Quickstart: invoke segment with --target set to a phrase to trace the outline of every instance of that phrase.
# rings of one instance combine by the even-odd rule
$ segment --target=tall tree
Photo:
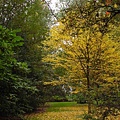
[[[34,94],[32,93],[36,93],[37,89],[33,85],[29,85],[31,84],[27,78],[27,73],[28,75],[29,71],[27,64],[24,62],[20,62],[13,56],[16,54],[15,49],[18,49],[18,47],[23,45],[23,39],[19,36],[16,35],[16,31],[13,31],[8,29],[1,26],[0,27],[0,77],[1,75],[0,82],[0,90],[1,88],[0,95],[0,116],[17,116],[27,111],[31,111],[30,108],[33,109],[31,104],[30,106],[29,102],[30,96]],[[12,119],[14,118],[10,118],[8,119]],[[29,96],[28,94],[29,91]]]
[[[14,29],[21,29],[21,32],[18,34],[21,35],[24,40],[24,47],[18,52],[21,52],[18,58],[21,61],[28,61],[28,64],[32,65],[30,66],[34,66],[33,69],[34,67],[39,65],[36,65],[41,58],[40,58],[42,50],[41,40],[42,41],[43,41],[48,33],[49,27],[49,25],[48,27],[50,17],[49,15],[49,11],[45,4],[40,0],[32,0],[24,1],[26,0],[18,1],[15,0],[11,1],[1,1],[0,5],[1,10],[1,14],[0,18],[1,20],[1,24],[6,27]]]
[[[10,29],[19,29],[22,31],[15,33],[23,38],[23,46],[18,46],[17,49],[15,48],[12,49],[16,52],[13,56],[13,58],[20,62],[26,62],[30,70],[29,74],[26,75],[26,77],[25,81],[22,81],[21,84],[29,84],[29,88],[34,92],[30,92],[27,88],[22,90],[22,88],[21,87],[20,92],[16,93],[20,96],[19,104],[21,104],[24,109],[23,111],[28,111],[34,110],[39,105],[44,103],[44,99],[43,86],[42,81],[44,76],[43,72],[44,74],[43,68],[45,70],[44,65],[41,61],[42,57],[42,46],[41,41],[45,40],[46,36],[48,35],[49,27],[49,19],[50,19],[49,15],[49,11],[48,9],[42,0],[19,0],[21,1],[13,0],[1,0],[0,3],[0,24],[5,27]],[[19,75],[20,74],[21,76],[22,70],[20,71],[16,68],[11,71]],[[36,86],[38,90],[36,92]],[[19,82],[17,83],[15,84],[19,84]],[[25,106],[27,109],[25,110]],[[8,41],[10,41],[9,38]]]
[[[113,31],[110,31],[115,27],[115,23],[113,26],[113,22],[110,23],[112,17],[106,15],[104,6],[101,12],[101,3],[90,2],[81,7],[77,4],[73,7],[68,10],[65,15],[51,30],[51,36],[48,41],[45,42],[46,48],[49,52],[48,56],[45,57],[45,60],[49,62],[56,68],[61,67],[65,69],[68,73],[62,76],[60,83],[62,80],[65,82],[67,81],[75,86],[78,91],[82,90],[82,88],[86,90],[86,94],[88,98],[88,113],[93,113],[91,104],[94,104],[94,100],[97,106],[104,106],[100,115],[100,116],[95,115],[99,118],[104,119],[111,112],[109,111],[114,111],[114,107],[119,110],[119,96],[119,66],[120,55],[119,50],[119,44],[115,41],[116,39],[111,35]],[[113,96],[112,87],[114,88],[114,92],[116,92],[115,96]],[[117,100],[116,105],[111,103],[115,100]],[[105,102],[106,98],[111,100]],[[107,98],[102,94],[106,93],[106,97]],[[112,105],[110,107],[108,103]]]

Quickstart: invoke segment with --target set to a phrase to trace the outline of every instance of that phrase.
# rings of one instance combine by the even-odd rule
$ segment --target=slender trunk
[[[87,83],[88,97],[88,114],[92,113],[91,112],[91,106],[90,93],[90,65],[89,67],[90,62],[89,49],[89,40],[86,47],[87,53],[87,61],[86,59],[87,66],[86,67],[87,69],[86,73]]]
[[[87,74],[87,84],[88,96],[88,114],[92,113],[91,112],[91,106],[90,93],[90,83],[89,72],[89,68],[86,70],[88,71]]]

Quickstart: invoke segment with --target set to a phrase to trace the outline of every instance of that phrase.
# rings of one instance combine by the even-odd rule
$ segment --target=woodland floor
[[[75,103],[77,102],[50,102],[52,103],[48,103],[46,107],[38,109],[38,111],[34,113],[27,115],[25,117],[26,120],[82,120],[82,114],[84,114],[87,110],[87,105],[79,105]]]
[[[87,111],[87,105],[85,104],[78,104],[75,102],[49,102],[51,103],[47,103],[45,107],[41,108],[40,108],[35,112],[34,113],[25,115],[25,120],[83,120],[82,118],[84,113],[85,114]],[[120,116],[116,118],[111,117],[107,120],[120,120]]]

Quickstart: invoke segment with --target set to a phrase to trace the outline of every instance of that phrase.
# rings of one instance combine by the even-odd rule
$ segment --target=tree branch
[[[58,18],[55,14],[50,6],[50,4],[45,0],[44,1],[51,13],[54,17],[57,21],[58,19]]]

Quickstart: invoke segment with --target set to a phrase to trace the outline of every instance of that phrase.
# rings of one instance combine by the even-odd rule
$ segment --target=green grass
[[[75,102],[49,102],[48,104],[52,107],[72,107],[77,105],[77,103]]]

